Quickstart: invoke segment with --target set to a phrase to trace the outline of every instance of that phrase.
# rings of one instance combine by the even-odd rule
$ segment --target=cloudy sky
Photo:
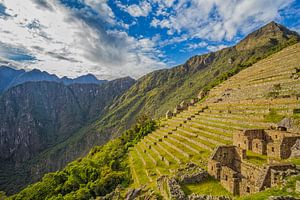
[[[300,1],[294,0],[146,0],[142,1],[130,0],[0,0],[0,63],[9,63],[19,68],[30,69],[36,68],[63,76],[75,77],[83,74],[92,73],[101,79],[111,79],[126,76],[137,78],[153,70],[171,67],[182,63],[191,56],[217,50],[234,44],[247,34],[270,21],[274,20],[300,33]]]

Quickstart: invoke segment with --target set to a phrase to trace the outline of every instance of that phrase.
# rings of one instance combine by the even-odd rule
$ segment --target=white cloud
[[[116,23],[115,18],[115,16],[112,10],[109,6],[108,4],[108,0],[84,0],[83,2],[87,5],[91,6],[101,17],[103,19],[107,22],[113,24],[115,24]]]
[[[143,1],[139,4],[133,4],[128,6],[124,5],[120,2],[118,0],[117,4],[120,8],[129,13],[131,16],[136,17],[144,17],[148,16],[152,9],[152,7],[150,3],[146,1]]]
[[[201,41],[203,42],[196,43],[192,43],[188,44],[188,45],[187,49],[192,50],[205,47],[209,44],[207,42]]]
[[[162,54],[156,49],[155,45],[146,39],[137,39],[121,31],[107,31],[101,24],[97,24],[97,27],[89,23],[99,23],[97,20],[90,22],[79,16],[81,11],[77,13],[73,10],[66,7],[56,0],[47,1],[47,7],[42,7],[37,2],[30,0],[3,0],[6,11],[11,17],[4,19],[0,18],[0,34],[1,42],[17,49],[21,49],[31,55],[35,56],[38,59],[26,67],[31,69],[36,68],[62,76],[66,75],[72,77],[88,73],[92,73],[101,78],[110,79],[125,76],[130,76],[137,78],[155,69],[165,67],[165,64],[159,61],[156,56]],[[93,9],[103,13],[100,16],[103,21],[110,23],[116,23],[120,25],[120,22],[116,20],[114,14],[108,6],[106,0],[99,1],[85,0]]]
[[[223,45],[219,45],[213,46],[214,45],[207,46],[207,48],[209,51],[213,52],[229,47],[226,45],[221,44]]]
[[[155,27],[159,26],[168,30],[168,34],[172,35],[175,34],[188,33],[190,38],[201,38],[216,41],[220,41],[224,39],[231,40],[235,37],[238,32],[245,34],[266,23],[279,18],[279,10],[290,4],[293,0],[208,0],[179,0],[173,7],[172,14],[159,21],[156,17],[152,22],[151,25]]]

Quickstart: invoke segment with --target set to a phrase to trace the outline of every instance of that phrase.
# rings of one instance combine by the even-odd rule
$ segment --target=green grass
[[[289,160],[291,161],[290,162],[296,165],[300,165],[300,158],[293,158]]]
[[[224,188],[222,186],[218,181],[211,177],[210,176],[207,180],[201,183],[197,184],[190,184],[182,185],[182,188],[185,194],[188,195],[193,194],[191,193],[199,194],[214,195],[219,196],[224,195],[228,196],[232,196],[231,193],[230,193]]]
[[[250,163],[258,165],[261,165],[259,166],[266,164],[267,162],[267,156],[265,155],[258,154],[251,151],[247,151],[246,153],[247,159]]]
[[[268,122],[277,123],[281,121],[285,116],[283,115],[278,114],[276,110],[275,109],[271,109],[269,113],[269,115],[268,113],[265,117],[265,121]]]

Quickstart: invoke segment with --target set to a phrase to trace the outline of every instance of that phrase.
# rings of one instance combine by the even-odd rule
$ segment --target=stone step
[[[139,187],[141,185],[139,179],[138,175],[137,175],[133,162],[134,164],[134,159],[132,157],[131,153],[129,153],[129,158],[131,173],[133,177],[134,182],[138,185],[136,186]]]
[[[197,132],[197,138],[202,139],[200,140],[206,141],[214,145],[225,145],[226,143],[227,142],[222,142],[215,137],[210,136],[212,135],[206,134],[203,132],[200,131],[202,130],[197,130],[193,128],[195,127],[189,127],[191,126],[187,127],[188,128]]]
[[[196,133],[200,132],[200,131],[205,134],[208,135],[212,136],[213,137],[219,137],[223,139],[224,140],[231,141],[232,139],[232,133],[234,132],[228,133],[226,133],[220,132],[214,129],[204,128],[200,126],[193,124],[189,124],[189,127],[188,128],[192,131]]]
[[[172,140],[177,143],[180,144],[188,149],[194,153],[199,154],[197,153],[201,153],[202,152],[190,146],[189,144],[182,142],[174,137],[169,137],[170,140]]]
[[[175,161],[179,164],[181,164],[181,160],[176,156],[174,155],[159,143],[163,143],[158,141],[160,140],[158,140],[153,137],[152,138],[150,133],[148,136],[153,140],[156,142],[157,142],[157,147],[158,147],[164,152],[168,155]]]
[[[200,128],[204,129],[208,128],[206,129],[211,129],[215,130],[219,132],[222,132],[226,134],[231,135],[234,130],[230,130],[223,128],[219,128],[221,127],[214,126],[210,123],[206,123],[202,121],[198,120],[194,120],[190,122],[187,124],[192,124]]]
[[[202,143],[190,138],[176,132],[173,133],[173,134],[190,142],[191,143],[192,143],[198,146],[202,149],[205,149],[210,151],[214,148],[212,147],[207,145],[203,143]]]
[[[145,141],[145,143],[146,141],[149,146],[151,144],[152,145],[151,150],[158,156],[159,160],[163,162],[163,164],[164,162],[166,166],[170,166],[170,162],[165,156],[161,155],[161,151],[158,151],[152,141],[151,141],[146,138],[144,139]]]
[[[168,144],[166,145],[170,147],[179,153],[180,154],[188,158],[190,157],[190,155],[184,151],[177,147],[177,145],[172,144],[171,140],[169,143],[168,139],[169,141],[171,136],[172,138],[172,134],[168,135],[168,133],[153,133],[154,136],[160,137],[162,138],[162,142]]]

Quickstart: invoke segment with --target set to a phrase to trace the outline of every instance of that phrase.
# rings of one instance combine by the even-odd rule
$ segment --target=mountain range
[[[68,163],[87,154],[91,148],[97,145],[103,145],[113,138],[120,136],[123,131],[131,127],[139,116],[147,115],[156,119],[162,117],[167,110],[171,110],[182,101],[196,97],[200,90],[207,91],[245,68],[270,55],[300,41],[299,35],[281,25],[274,22],[270,23],[250,34],[236,45],[218,51],[192,57],[183,64],[169,69],[165,69],[152,72],[135,81],[129,77],[112,81],[100,81],[95,84],[72,84],[78,81],[86,83],[96,79],[87,77],[81,78],[75,81],[71,80],[59,79],[55,76],[35,70],[28,72],[3,68],[8,71],[0,75],[2,94],[0,98],[0,134],[1,138],[0,145],[0,162],[2,163],[0,171],[0,190],[4,190],[10,194],[17,192],[28,184],[39,180],[45,173],[61,169]],[[39,74],[30,80],[31,74]],[[47,77],[47,81],[39,81],[46,79],[42,77]]]
[[[22,69],[18,70],[7,66],[2,65],[1,67],[0,65],[0,94],[10,88],[23,83],[31,81],[32,82],[45,81],[49,81],[61,83],[68,85],[77,83],[88,84],[99,84],[107,82],[107,80],[98,80],[94,75],[90,74],[84,75],[73,79],[66,77],[64,77],[60,78],[53,74],[49,74],[48,72],[43,71],[43,72],[37,69],[34,69],[30,71],[26,71]]]

